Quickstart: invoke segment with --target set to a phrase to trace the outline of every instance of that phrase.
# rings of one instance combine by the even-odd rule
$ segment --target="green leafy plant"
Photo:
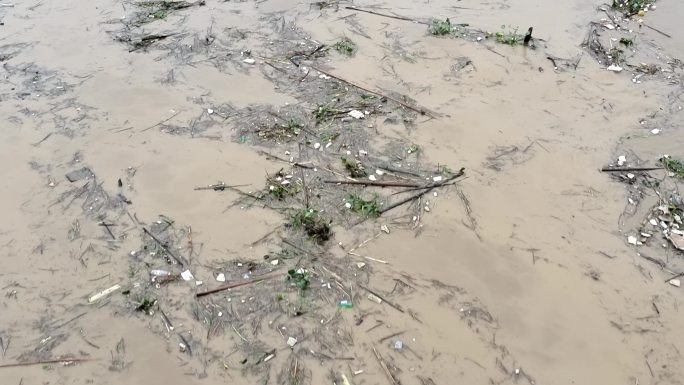
[[[326,133],[322,133],[320,137],[323,142],[331,142],[338,138],[340,135],[340,133],[338,132],[324,132]]]
[[[619,42],[624,45],[628,47],[633,45],[634,43],[633,39],[622,37]]]
[[[166,18],[168,14],[166,10],[162,9],[150,14],[150,15],[152,18],[157,19],[164,19]]]
[[[291,226],[295,229],[304,229],[309,237],[318,243],[321,243],[328,240],[332,234],[329,222],[322,217],[317,210],[311,209],[300,209],[293,216]]]
[[[266,180],[267,184],[266,188],[268,195],[278,200],[282,200],[286,198],[291,196],[295,196],[300,190],[299,186],[290,182],[281,171],[276,174],[276,177],[268,176]]]
[[[680,161],[669,156],[665,156],[660,159],[661,163],[666,170],[675,174],[680,177],[684,177],[684,162]]]
[[[341,159],[345,169],[349,172],[351,177],[355,178],[359,178],[367,176],[368,174],[361,162],[355,159],[349,159],[343,156]]]
[[[334,109],[330,107],[323,105],[319,105],[313,112],[317,124],[325,122],[334,117],[341,114],[345,114],[346,111],[338,109]]]
[[[636,13],[652,2],[645,0],[613,0],[612,4],[612,8],[620,10],[625,11]]]
[[[505,27],[507,26],[503,25],[501,27],[502,30],[495,33],[495,39],[498,43],[510,45],[518,45],[524,42],[525,35],[518,33],[518,27],[512,28],[511,26]]]
[[[448,17],[445,21],[439,20],[432,20],[428,27],[429,33],[436,36],[442,36],[447,35],[452,33],[453,29],[452,25]]]
[[[135,302],[135,306],[136,304],[135,310],[143,312],[147,314],[150,314],[153,307],[157,302],[157,300],[156,299],[143,296],[142,296],[136,301]]]
[[[288,119],[285,123],[280,125],[281,128],[291,132],[295,135],[299,135],[300,131],[303,127],[303,125],[297,120],[293,118]]]
[[[347,200],[350,205],[351,210],[360,214],[366,217],[379,217],[382,212],[378,200],[378,196],[376,193],[370,200],[366,200],[356,193],[351,193]]]
[[[292,269],[288,270],[287,280],[293,285],[302,291],[308,289],[310,282],[310,276],[309,272],[301,268],[296,270]]]
[[[357,47],[355,43],[349,39],[345,37],[333,45],[333,48],[339,52],[348,56],[352,56],[356,51]]]
[[[626,59],[625,60],[625,55],[623,50],[618,48],[612,48],[609,52],[609,57],[610,57],[613,64],[619,65],[624,63]]]

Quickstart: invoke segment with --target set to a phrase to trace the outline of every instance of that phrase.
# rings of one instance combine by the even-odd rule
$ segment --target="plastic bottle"
[[[349,309],[347,308],[352,308],[353,306],[352,302],[348,300],[341,300],[338,304],[338,305],[340,308],[344,308]]]

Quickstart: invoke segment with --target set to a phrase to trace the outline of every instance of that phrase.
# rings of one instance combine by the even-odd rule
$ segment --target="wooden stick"
[[[404,309],[400,306],[388,300],[376,292],[368,288],[363,285],[358,286],[379,298],[390,306],[401,312],[401,313],[405,313]]]
[[[661,170],[665,169],[662,167],[613,167],[607,166],[609,167],[604,167],[600,170],[603,172],[628,172],[635,171],[633,172],[643,171],[648,171]]]
[[[143,228],[144,233],[150,236],[174,261],[184,267],[187,265],[184,260],[178,257],[164,244],[149,231],[145,228]]]
[[[248,186],[248,184],[236,185],[226,185],[226,184],[222,182],[220,183],[214,184],[206,186],[196,187],[194,189],[195,191],[210,190],[219,191],[223,191],[228,188],[229,189]]]
[[[179,112],[177,112],[168,118],[165,119],[140,131],[141,132],[147,131],[160,125],[167,122],[175,117],[180,114],[180,110]]]
[[[333,184],[361,185],[367,186],[390,187],[425,187],[425,185],[414,183],[390,182],[370,181],[348,180],[325,180],[324,183]]]
[[[61,359],[52,359],[36,361],[29,362],[15,363],[1,364],[0,368],[21,367],[38,365],[56,363],[82,362],[94,361],[98,359],[84,358],[63,358]]]
[[[660,30],[650,26],[644,23],[641,24],[645,26],[648,28],[665,36],[669,38],[672,38],[672,36]]]
[[[370,10],[361,9],[354,6],[346,6],[345,9],[372,14],[378,16],[390,18],[400,20],[413,22],[427,25],[429,23],[421,21],[420,21],[410,18],[401,16],[397,16],[388,14],[381,13]]]
[[[372,350],[373,352],[380,365],[385,373],[387,377],[393,385],[398,385],[400,384],[394,377],[387,366],[387,365],[379,353],[373,345]]]
[[[458,173],[446,179],[442,182],[437,183],[425,186],[425,190],[415,194],[407,198],[390,205],[386,207],[381,210],[381,215],[397,207],[412,201],[419,198],[435,189],[444,185],[451,181],[464,175],[465,168],[461,168]]]
[[[668,283],[673,280],[682,277],[684,277],[684,272],[676,274],[665,281],[665,283]]]
[[[262,276],[258,278],[251,280],[234,283],[226,284],[219,286],[219,287],[202,292],[196,293],[197,298],[216,293],[230,289],[234,288],[248,285],[260,282],[277,277],[282,276],[282,273],[278,272],[280,273],[270,275]]]
[[[379,343],[381,343],[391,338],[401,335],[405,333],[405,331],[401,331],[389,335],[379,339],[378,342]]]
[[[433,118],[437,118],[435,114],[421,107],[415,107],[393,97],[374,91],[342,78],[332,74],[328,72],[314,66],[309,67],[313,69],[332,78],[364,91],[389,100],[406,108],[414,111],[422,115],[427,115]]]

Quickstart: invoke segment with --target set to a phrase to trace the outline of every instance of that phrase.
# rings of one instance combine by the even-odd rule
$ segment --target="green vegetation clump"
[[[351,193],[347,200],[350,205],[351,210],[360,214],[366,217],[372,218],[379,217],[382,213],[378,200],[378,196],[374,195],[372,199],[368,200],[363,199],[361,196],[355,193]]]
[[[310,283],[310,276],[309,272],[301,268],[296,270],[292,269],[288,270],[287,280],[291,282],[295,286],[302,291],[307,289]]]
[[[353,159],[349,159],[345,157],[342,157],[342,162],[345,168],[350,174],[351,178],[361,178],[367,176],[368,174],[360,161]]]
[[[617,9],[623,11],[630,11],[628,12],[636,13],[643,9],[651,3],[651,1],[643,0],[613,0],[612,4],[612,8]]]
[[[453,27],[448,17],[445,21],[439,20],[432,20],[428,28],[429,33],[436,36],[442,36],[450,34],[453,32]]]
[[[494,35],[496,42],[513,46],[518,45],[524,43],[525,35],[518,33],[518,27],[513,28],[512,30],[510,26],[501,25],[501,31],[495,33]]]
[[[633,39],[622,37],[619,42],[624,45],[628,47],[633,45],[634,43]]]
[[[348,38],[344,38],[334,44],[333,48],[339,52],[348,56],[351,56],[356,52],[357,48],[356,44]]]
[[[680,177],[684,177],[684,162],[673,158],[669,156],[663,156],[660,160],[663,166],[667,171],[671,172]]]
[[[295,229],[303,229],[311,239],[318,243],[322,243],[326,241],[331,237],[332,233],[329,223],[321,216],[317,210],[311,209],[301,209],[294,214],[291,225]]]

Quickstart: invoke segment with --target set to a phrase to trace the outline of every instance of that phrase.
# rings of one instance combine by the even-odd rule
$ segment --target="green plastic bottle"
[[[339,307],[342,308],[348,309],[353,307],[353,303],[351,301],[347,300],[341,300],[338,304]]]

